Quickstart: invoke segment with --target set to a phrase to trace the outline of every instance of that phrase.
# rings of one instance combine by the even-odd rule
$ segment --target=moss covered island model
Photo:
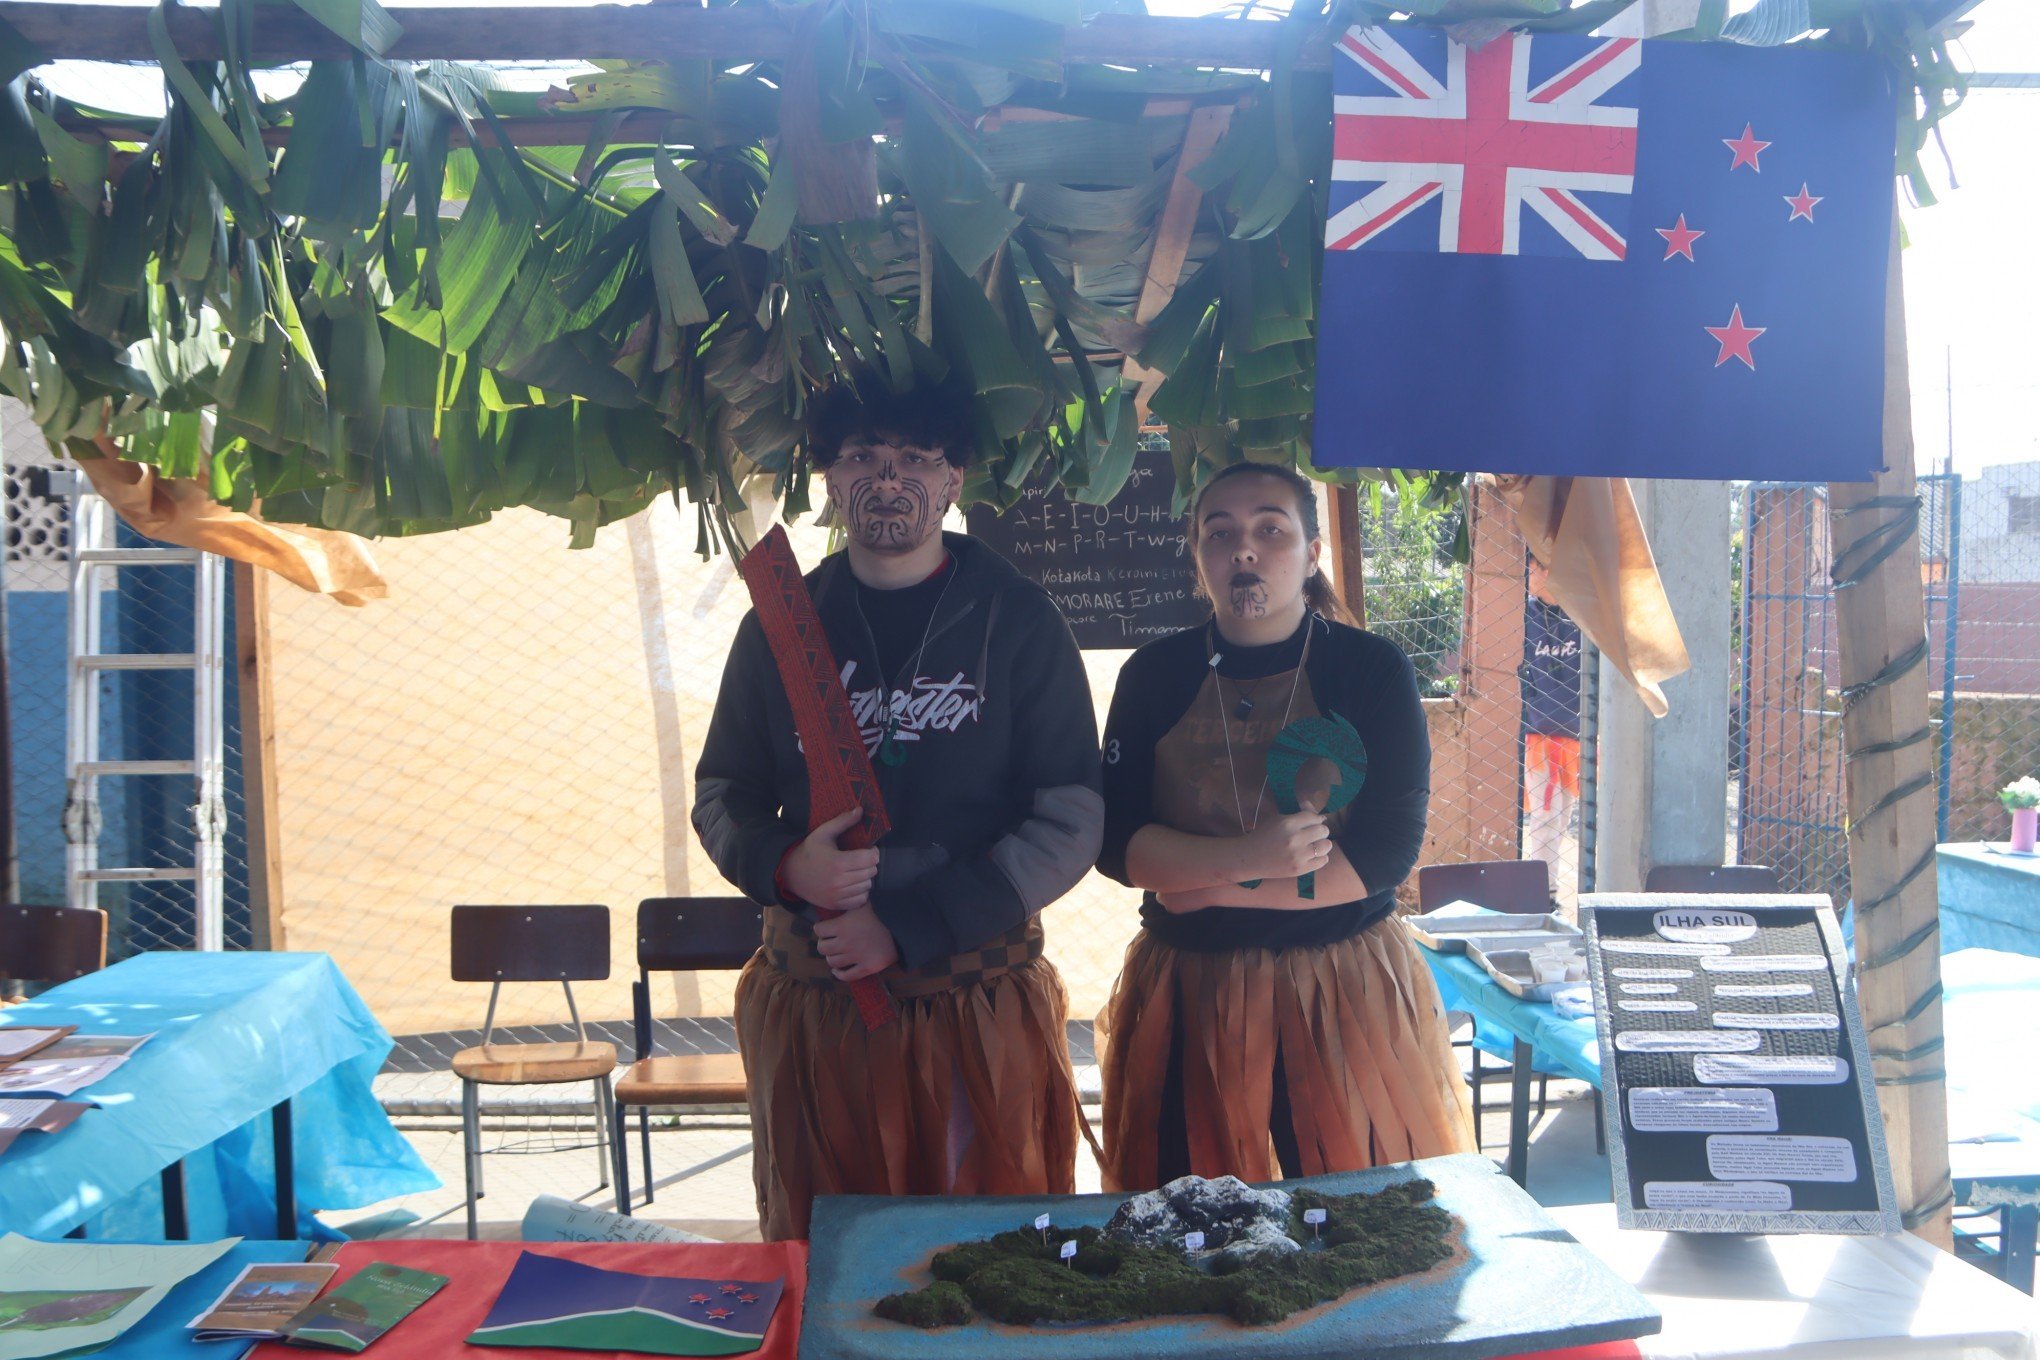
[[[1231,1177],[1213,1181],[1187,1177],[1128,1201],[1104,1228],[1020,1228],[937,1252],[929,1265],[935,1281],[918,1290],[887,1296],[873,1306],[878,1317],[927,1329],[966,1323],[979,1313],[1002,1323],[1106,1324],[1169,1315],[1219,1314],[1246,1325],[1270,1325],[1356,1288],[1426,1271],[1451,1256],[1452,1215],[1430,1203],[1435,1189],[1429,1180],[1413,1180],[1370,1194],[1335,1196],[1309,1191],[1253,1190]],[[1192,1250],[1183,1239],[1191,1232],[1203,1233],[1203,1248]],[[1325,1210],[1322,1223],[1305,1224],[1310,1210]],[[1064,1243],[1075,1242],[1075,1255],[1063,1258]]]

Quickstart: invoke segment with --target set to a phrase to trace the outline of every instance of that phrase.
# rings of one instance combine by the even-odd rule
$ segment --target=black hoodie
[[[887,680],[900,716],[896,739],[908,758],[896,767],[874,760],[892,829],[880,844],[882,865],[871,903],[897,942],[903,964],[914,968],[984,944],[1016,928],[1079,882],[1098,853],[1103,818],[1096,727],[1086,672],[1068,628],[1047,594],[985,546],[959,534],[943,535],[956,572],[930,619],[924,653]],[[774,878],[783,854],[807,833],[808,781],[789,703],[755,612],[737,630],[696,774],[693,825],[722,875],[755,901],[782,905]],[[873,757],[881,735],[878,653],[844,554],[838,552],[806,576]]]

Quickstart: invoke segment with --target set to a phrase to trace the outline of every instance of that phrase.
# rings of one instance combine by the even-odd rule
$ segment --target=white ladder
[[[111,510],[85,479],[74,471],[72,532],[73,558],[69,589],[69,651],[66,755],[67,793],[64,815],[68,901],[70,906],[97,909],[101,883],[192,882],[195,890],[195,944],[202,951],[224,947],[224,838],[226,829],[223,746],[225,563],[219,556],[171,547],[115,548]],[[190,810],[195,832],[195,862],[189,867],[103,867],[100,862],[100,781],[110,777],[192,775],[196,789]],[[187,670],[193,672],[195,750],[191,760],[101,760],[100,680],[108,672]],[[192,652],[125,654],[101,652],[106,573],[119,567],[156,569],[187,565],[195,568],[195,638]]]

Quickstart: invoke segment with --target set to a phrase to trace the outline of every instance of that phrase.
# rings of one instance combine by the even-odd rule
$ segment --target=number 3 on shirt
[[[1116,738],[1105,743],[1104,760],[1105,764],[1118,764],[1120,759],[1120,743]]]

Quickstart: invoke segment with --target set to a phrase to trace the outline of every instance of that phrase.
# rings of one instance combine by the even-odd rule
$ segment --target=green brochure
[[[294,1345],[360,1353],[449,1282],[447,1277],[380,1262],[365,1266],[345,1282],[313,1303],[283,1328],[283,1339]]]

